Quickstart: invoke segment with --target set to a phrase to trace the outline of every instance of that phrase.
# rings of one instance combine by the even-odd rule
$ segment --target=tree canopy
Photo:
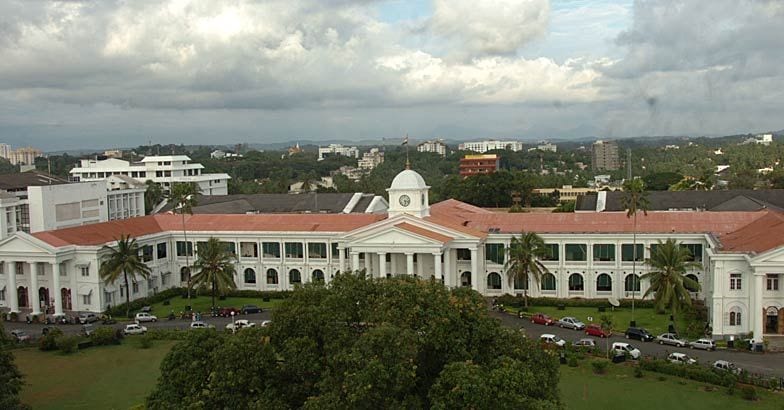
[[[24,384],[23,376],[14,363],[14,357],[9,348],[13,342],[6,333],[1,323],[0,325],[0,408],[9,410],[22,409],[27,409],[30,407],[21,403],[19,395]]]

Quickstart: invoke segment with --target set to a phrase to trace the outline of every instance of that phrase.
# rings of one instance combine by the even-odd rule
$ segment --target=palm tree
[[[545,273],[549,273],[548,269],[540,262],[540,259],[549,256],[549,250],[545,245],[544,240],[535,233],[523,231],[519,238],[512,237],[510,245],[506,250],[509,258],[505,265],[505,270],[511,284],[516,279],[522,280],[527,285],[530,277],[534,283],[539,283]],[[525,307],[528,307],[528,303],[527,286],[524,294],[525,302]]]
[[[185,214],[193,215],[193,207],[197,204],[196,197],[200,190],[198,186],[194,183],[176,183],[171,186],[168,198],[174,205],[173,212],[182,214],[182,226],[185,244],[185,252],[186,266],[188,275],[187,292],[187,298],[190,303],[192,282],[191,270],[188,257],[189,249],[187,235]]]
[[[646,263],[652,269],[642,277],[648,279],[650,284],[649,289],[645,292],[644,297],[653,293],[655,306],[659,310],[668,309],[673,316],[685,306],[691,306],[691,298],[690,289],[696,291],[700,289],[700,283],[685,276],[687,270],[702,267],[699,263],[691,262],[692,256],[687,248],[679,246],[674,239],[668,239],[663,244],[660,240],[658,246]]]
[[[194,264],[194,269],[199,272],[193,277],[194,284],[201,286],[210,284],[212,293],[212,311],[215,311],[215,295],[217,290],[222,294],[237,287],[234,281],[235,270],[234,259],[223,244],[216,238],[212,237],[198,249],[198,258]]]
[[[146,186],[146,190],[144,198],[145,200],[145,214],[151,214],[154,208],[160,203],[164,196],[162,189],[159,183],[153,182],[152,180],[148,180],[145,182]]]
[[[140,249],[135,239],[131,239],[129,235],[121,235],[120,239],[118,239],[116,248],[104,245],[101,250],[107,252],[102,257],[99,273],[102,279],[108,283],[115,283],[122,274],[126,290],[126,317],[130,317],[130,297],[131,289],[129,286],[129,275],[133,280],[137,275],[147,280],[152,270],[139,258]]]
[[[642,211],[646,217],[649,203],[645,189],[645,185],[642,179],[637,178],[625,181],[623,185],[624,195],[622,202],[623,207],[627,210],[627,218],[633,217],[633,261],[632,278],[634,278],[632,285],[632,317],[630,325],[635,325],[634,312],[635,290],[637,285],[636,281],[637,241],[636,243],[637,225],[637,215],[638,211]]]

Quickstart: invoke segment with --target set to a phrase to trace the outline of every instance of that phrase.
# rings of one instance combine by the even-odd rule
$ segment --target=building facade
[[[613,141],[607,141],[599,140],[592,144],[592,169],[595,171],[616,170],[620,168],[619,156],[617,143]]]
[[[372,148],[367,153],[363,153],[362,157],[358,161],[358,167],[365,171],[370,171],[379,165],[384,162],[384,152],[382,152],[377,148]]]
[[[466,177],[479,174],[487,174],[495,172],[500,168],[500,157],[494,154],[486,154],[482,155],[467,155],[459,161],[459,172],[461,176]]]
[[[16,165],[34,165],[36,158],[44,155],[41,150],[31,147],[24,147],[16,149],[12,149],[10,145],[6,144],[0,144],[0,157],[8,159],[11,164]]]
[[[174,286],[183,286],[187,279],[186,255],[192,262],[202,244],[212,237],[219,238],[236,257],[236,283],[239,289],[285,290],[302,283],[331,280],[338,272],[364,270],[370,276],[408,275],[437,280],[451,287],[470,287],[487,296],[524,293],[539,297],[609,299],[641,298],[650,285],[640,277],[649,271],[644,261],[661,241],[672,237],[689,250],[697,267],[686,273],[702,286],[692,294],[706,303],[715,339],[752,333],[755,340],[782,338],[784,334],[784,291],[780,284],[784,270],[784,215],[776,211],[742,212],[653,212],[638,216],[636,226],[637,258],[634,262],[634,224],[624,213],[568,214],[495,213],[453,200],[429,205],[429,188],[418,173],[407,169],[396,176],[388,190],[389,208],[385,214],[186,215],[187,243],[179,215],[158,215],[30,234],[19,233],[0,241],[0,303],[6,311],[38,313],[45,309],[58,315],[68,311],[100,311],[123,300],[126,291],[135,299]],[[103,283],[98,276],[104,245],[112,245],[122,233],[133,236],[142,248],[142,257],[153,272],[149,280],[136,280],[130,290],[117,283]],[[551,252],[542,261],[548,270],[540,282],[507,281],[504,266],[510,240],[522,231],[538,232]]]
[[[208,174],[203,173],[204,166],[197,163],[190,163],[191,159],[184,155],[176,155],[172,156],[146,156],[139,162],[131,162],[113,158],[102,160],[82,159],[79,167],[73,168],[70,172],[73,181],[99,181],[114,175],[124,175],[143,183],[149,180],[160,184],[164,192],[168,192],[173,183],[196,183],[203,195],[227,195],[229,175],[224,173]]]
[[[484,140],[486,141],[468,142],[459,144],[459,150],[474,151],[474,152],[483,153],[493,150],[509,150],[517,152],[523,150],[523,143],[518,141]]]
[[[436,140],[431,140],[423,142],[417,145],[417,152],[433,152],[438,154],[444,157],[447,155],[448,149],[447,145],[440,139]]]
[[[322,161],[329,156],[338,155],[356,158],[359,158],[359,149],[356,147],[346,147],[340,144],[331,144],[326,147],[320,147],[318,150],[318,161]]]

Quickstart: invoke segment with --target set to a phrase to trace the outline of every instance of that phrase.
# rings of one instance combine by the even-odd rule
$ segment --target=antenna
[[[628,175],[628,179],[631,180],[632,178],[632,159],[631,148],[627,148],[627,161]]]

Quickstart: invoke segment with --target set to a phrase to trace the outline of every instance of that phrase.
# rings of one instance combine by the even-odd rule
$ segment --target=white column
[[[451,257],[452,253],[451,249],[448,248],[444,250],[444,268],[443,272],[444,278],[444,282],[447,287],[454,287],[454,278],[453,280],[454,275],[451,261]]]
[[[752,290],[754,297],[748,317],[752,321],[753,339],[757,342],[763,342],[764,327],[764,323],[765,318],[763,313],[764,305],[763,307],[762,297],[765,275],[753,274],[753,279]]]
[[[379,277],[381,278],[385,278],[386,276],[386,253],[384,252],[380,252],[378,253],[379,265]]]
[[[358,252],[351,251],[352,262],[352,266],[351,267],[352,271],[357,271],[360,269],[359,254]]]
[[[63,315],[63,311],[62,307],[63,303],[60,285],[60,266],[58,262],[53,262],[55,263],[51,263],[52,268],[53,280],[53,286],[55,305],[55,315]],[[131,291],[131,289],[124,290],[127,292]]]
[[[433,253],[434,259],[434,273],[436,281],[441,281],[443,275],[442,272],[441,255],[443,254],[440,252],[435,252],[437,253]]]
[[[396,275],[399,273],[397,267],[397,256],[395,253],[391,253],[390,256],[390,272],[392,275]]]
[[[406,274],[410,276],[414,276],[414,262],[413,253],[406,253],[407,267]]]
[[[18,304],[18,300],[16,278],[16,271],[14,262],[5,262],[5,272],[8,279],[7,282],[7,306],[9,306],[11,312],[19,312]]]
[[[374,277],[373,271],[374,267],[373,260],[373,253],[367,252],[365,252],[365,261],[366,275],[369,277]]]
[[[38,264],[39,263],[35,262],[30,263],[31,269],[30,289],[28,293],[31,300],[32,308],[32,314],[37,315],[41,313],[40,306],[39,294],[38,285]]]
[[[338,247],[339,259],[339,269],[342,274],[346,269],[346,267],[345,248],[341,247]]]
[[[470,249],[471,259],[471,276],[472,288],[477,291],[480,291],[479,282],[480,276],[478,270],[479,270],[478,249],[474,248]]]
[[[424,271],[423,266],[424,268],[424,262],[422,258],[423,254],[419,254],[417,257],[416,266],[416,272],[419,278],[424,278]]]

